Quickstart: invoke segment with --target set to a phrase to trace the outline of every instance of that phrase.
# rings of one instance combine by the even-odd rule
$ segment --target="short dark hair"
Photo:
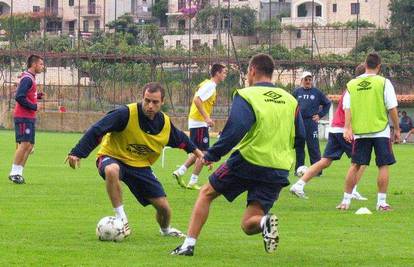
[[[29,56],[27,60],[27,68],[31,68],[33,64],[38,62],[39,60],[43,60],[43,58],[42,57],[38,55],[33,54]]]
[[[222,72],[222,70],[226,68],[225,65],[218,63],[216,63],[212,65],[210,72],[211,77],[214,77],[217,73]]]
[[[146,84],[145,84],[143,88],[143,92],[142,96],[144,96],[145,92],[148,91],[149,93],[153,93],[160,92],[162,100],[164,100],[165,94],[165,90],[160,83],[156,82],[151,82]]]
[[[254,67],[258,73],[271,78],[273,74],[275,66],[273,58],[269,55],[267,54],[261,53],[252,57],[249,63],[249,67]]]
[[[365,73],[366,72],[365,65],[362,63],[358,65],[355,69],[355,76],[357,77]]]
[[[381,58],[378,54],[373,52],[374,53],[369,53],[366,58],[365,62],[367,66],[369,69],[373,69],[377,68],[377,66],[381,64]]]

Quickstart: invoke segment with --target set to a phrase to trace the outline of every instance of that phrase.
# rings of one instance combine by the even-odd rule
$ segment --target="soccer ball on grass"
[[[109,216],[102,218],[98,223],[96,229],[96,234],[99,240],[104,241],[113,241],[118,242],[122,241],[125,237],[124,230],[124,224],[122,220],[117,218],[113,216]]]
[[[303,166],[298,167],[296,171],[296,173],[298,177],[302,177],[305,173],[307,171],[308,167],[303,165]]]

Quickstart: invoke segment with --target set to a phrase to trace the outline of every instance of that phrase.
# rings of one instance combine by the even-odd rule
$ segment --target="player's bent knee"
[[[199,196],[201,197],[208,198],[214,198],[215,193],[216,193],[215,191],[210,184],[207,184],[203,186],[200,190]]]
[[[241,226],[242,231],[247,235],[252,235],[257,233],[253,231],[254,226],[250,224],[246,221],[242,221]]]
[[[327,159],[323,159],[322,162],[322,167],[325,168],[329,167],[331,165],[332,161],[332,160]]]
[[[19,146],[21,146],[23,150],[24,149],[26,151],[31,151],[33,147],[33,146],[34,145],[29,142],[21,142]]]
[[[120,169],[118,165],[116,164],[111,164],[105,167],[105,178],[111,180],[118,179],[119,181],[119,173]]]
[[[168,202],[166,198],[167,197],[158,197],[160,198],[155,198],[150,200],[150,201],[152,204],[158,211],[163,212],[168,212],[170,211],[170,207]]]

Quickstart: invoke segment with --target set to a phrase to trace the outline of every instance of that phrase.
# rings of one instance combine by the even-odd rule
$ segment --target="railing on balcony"
[[[45,16],[54,17],[63,17],[63,8],[51,6],[52,7],[46,7],[40,10],[40,11],[44,13]]]
[[[310,16],[306,16],[308,17],[294,17],[296,18],[288,17],[282,18],[282,24],[287,25],[302,26],[306,26],[312,24],[312,17]],[[313,22],[318,25],[323,26],[324,26],[327,24],[327,20],[325,18],[316,16],[313,18]]]
[[[149,11],[145,11],[142,9],[138,9],[137,7],[135,14],[135,16],[139,19],[151,19],[152,17],[152,13]]]
[[[100,5],[86,5],[84,6],[75,6],[74,8],[74,12],[76,16],[78,16],[80,10],[80,16],[85,17],[94,17],[94,16],[98,17],[102,15],[102,9]]]

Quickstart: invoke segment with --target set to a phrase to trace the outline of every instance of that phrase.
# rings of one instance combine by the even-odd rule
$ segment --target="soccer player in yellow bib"
[[[294,145],[304,141],[305,135],[305,130],[296,99],[283,89],[277,88],[271,82],[274,69],[273,59],[267,54],[258,54],[250,60],[247,75],[250,87],[238,90],[234,97],[230,115],[219,139],[207,152],[204,157],[204,164],[208,165],[219,160],[236,146],[235,150],[227,161],[220,166],[210,177],[209,182],[202,187],[192,212],[187,236],[183,244],[174,249],[170,254],[174,255],[193,256],[196,242],[202,228],[208,217],[210,205],[218,196],[223,195],[230,203],[241,194],[247,191],[247,205],[241,224],[242,230],[248,235],[262,233],[265,251],[270,253],[275,251],[279,243],[278,224],[278,218],[269,212],[282,189],[289,184],[288,178],[289,170],[293,167],[295,160]]]
[[[394,134],[396,142],[399,142],[400,136],[400,131],[398,121],[397,98],[392,83],[387,79],[377,74],[381,68],[381,59],[379,55],[375,53],[371,53],[367,55],[365,62],[366,73],[348,82],[347,87],[347,91],[344,96],[343,104],[345,112],[345,121],[344,138],[350,143],[353,139],[352,160],[352,164],[348,171],[345,183],[344,194],[342,202],[336,207],[341,210],[349,209],[352,197],[352,189],[355,185],[357,181],[356,173],[361,169],[363,165],[369,165],[371,158],[372,149],[374,149],[376,157],[376,164],[378,168],[378,176],[377,180],[378,190],[376,210],[381,211],[390,211],[391,207],[386,200],[386,196],[389,180],[389,165],[396,163],[392,148],[388,115],[389,114],[394,126]]]
[[[144,206],[151,204],[156,210],[156,219],[160,227],[160,233],[164,236],[173,236],[180,237],[184,236],[179,230],[170,227],[171,211],[164,189],[153,172],[151,167],[157,159],[165,146],[169,146],[183,149],[188,153],[193,153],[200,158],[204,154],[191,142],[185,134],[174,126],[167,115],[160,111],[163,104],[165,92],[163,87],[158,83],[149,83],[144,86],[142,103],[133,103],[119,108],[110,112],[99,121],[91,126],[75,147],[71,151],[67,157],[70,167],[75,169],[79,164],[81,158],[85,158],[101,143],[97,156],[96,164],[100,175],[105,180],[107,192],[115,212],[116,217],[124,221],[124,230],[126,237],[131,233],[122,201],[121,181],[125,183],[138,201]]]
[[[220,82],[224,81],[227,75],[227,70],[225,66],[221,64],[213,64],[210,71],[211,78],[205,80],[199,84],[191,105],[188,122],[190,133],[190,138],[193,142],[200,150],[205,151],[209,148],[209,127],[214,127],[214,122],[211,118],[211,116],[216,99],[216,87]],[[201,189],[197,184],[199,175],[202,169],[203,165],[201,161],[197,160],[196,156],[193,154],[188,157],[185,163],[172,173],[181,187],[191,189]],[[195,164],[189,183],[187,184],[183,181],[183,176],[189,167]]]

